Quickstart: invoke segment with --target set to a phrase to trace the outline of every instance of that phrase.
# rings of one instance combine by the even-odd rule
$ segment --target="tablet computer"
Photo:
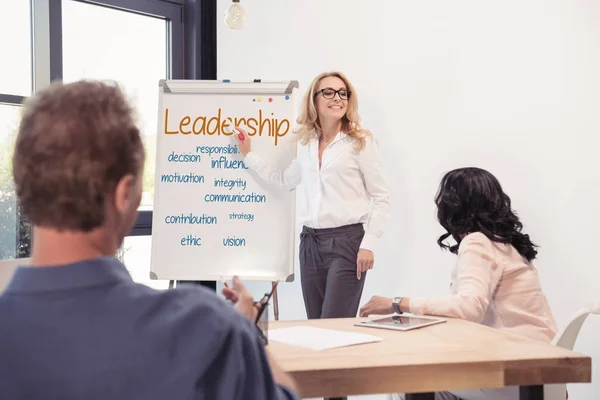
[[[382,318],[375,319],[368,321],[364,321],[354,324],[357,326],[406,331],[445,322],[445,319],[421,316],[403,315],[395,315]]]

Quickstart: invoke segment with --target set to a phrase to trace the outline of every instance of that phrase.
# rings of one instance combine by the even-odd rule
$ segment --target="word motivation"
[[[161,182],[166,183],[204,183],[204,175],[200,175],[192,173],[186,174],[175,173],[171,174],[161,174]]]

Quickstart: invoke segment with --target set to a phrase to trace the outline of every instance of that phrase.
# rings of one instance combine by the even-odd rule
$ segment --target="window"
[[[125,238],[124,242],[117,255],[126,266],[134,281],[145,284],[156,289],[168,289],[169,282],[165,280],[151,280],[149,275],[151,259],[151,236],[130,236]]]
[[[83,79],[95,79],[116,81],[125,91],[138,113],[138,124],[142,133],[147,154],[144,176],[144,194],[142,200],[142,209],[151,209],[153,201],[155,151],[158,105],[158,80],[167,78],[168,55],[167,50],[167,21],[161,19],[114,9],[67,0],[63,5],[63,81],[68,82]]]
[[[29,256],[29,251],[30,235],[29,223],[21,217],[16,196],[12,174],[12,156],[15,138],[20,116],[21,107],[9,105],[0,104],[0,259],[9,259],[27,257]]]
[[[0,54],[8,55],[0,64],[0,260],[26,257],[30,255],[31,232],[30,225],[23,217],[19,209],[12,174],[12,158],[14,143],[20,119],[21,104],[25,97],[30,95],[32,91],[32,64],[31,5],[29,1],[20,1],[16,2],[0,1],[0,15],[5,17],[0,25],[0,37],[5,39],[0,41]]]
[[[2,0],[0,3],[0,14],[3,18],[0,24],[0,52],[3,56],[3,60],[0,64],[0,93],[9,95],[24,96],[29,96],[32,91],[32,68],[30,2],[25,0],[13,1]]]

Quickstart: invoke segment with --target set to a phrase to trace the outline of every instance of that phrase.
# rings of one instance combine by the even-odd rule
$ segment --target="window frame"
[[[0,93],[0,104],[15,106],[21,106],[23,102],[26,98],[25,96],[8,94],[4,93]]]

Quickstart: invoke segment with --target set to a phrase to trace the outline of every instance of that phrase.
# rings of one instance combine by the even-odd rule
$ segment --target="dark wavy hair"
[[[447,233],[439,237],[437,242],[440,247],[457,255],[462,236],[470,233],[481,232],[492,241],[510,244],[524,257],[529,261],[534,260],[537,254],[536,245],[530,240],[529,235],[521,233],[523,226],[515,212],[511,208],[511,200],[508,195],[504,193],[498,180],[488,171],[478,168],[459,168],[449,172],[442,179],[435,199],[438,220]],[[456,241],[457,245],[448,245],[443,242],[450,236]]]

